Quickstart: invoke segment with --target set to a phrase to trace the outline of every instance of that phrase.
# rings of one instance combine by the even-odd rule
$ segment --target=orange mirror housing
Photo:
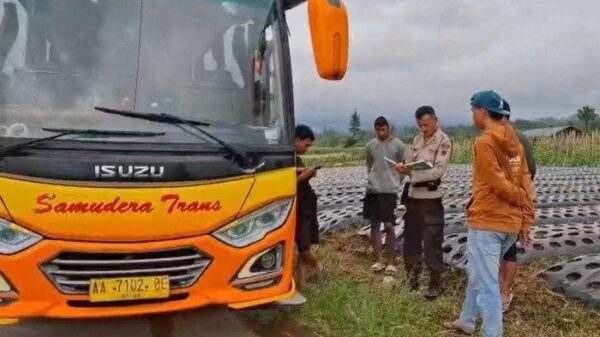
[[[342,0],[309,0],[308,5],[309,19],[313,49],[316,64],[319,75],[323,78],[331,80],[339,80],[343,78],[347,70],[349,49],[349,33],[348,14],[345,6]]]

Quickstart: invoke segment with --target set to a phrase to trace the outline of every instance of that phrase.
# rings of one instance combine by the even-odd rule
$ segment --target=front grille
[[[60,291],[66,294],[88,294],[90,279],[147,276],[169,276],[171,289],[185,288],[194,284],[209,265],[212,259],[196,249],[191,247],[171,250],[137,253],[96,253],[64,252],[42,266],[43,271]]]

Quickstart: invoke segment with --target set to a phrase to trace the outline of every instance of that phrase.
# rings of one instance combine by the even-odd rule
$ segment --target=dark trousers
[[[407,202],[406,207],[404,234],[403,255],[404,263],[408,274],[414,277],[419,275],[422,270],[423,254],[425,263],[429,270],[433,282],[439,281],[439,279],[446,269],[443,259],[443,252],[442,247],[444,232],[444,211],[441,199],[417,199],[409,198]]]

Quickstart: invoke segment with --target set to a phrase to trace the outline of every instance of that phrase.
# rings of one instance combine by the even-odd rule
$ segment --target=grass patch
[[[460,312],[466,284],[465,276],[457,271],[450,272],[446,281],[446,292],[438,301],[428,302],[418,293],[408,291],[401,272],[396,283],[391,286],[382,284],[382,276],[369,273],[371,259],[367,242],[349,232],[338,234],[326,241],[317,251],[327,265],[329,278],[322,288],[304,291],[310,301],[300,308],[276,310],[257,314],[256,319],[266,323],[285,320],[294,320],[322,336],[343,337],[455,336],[441,326],[442,322],[456,318]],[[544,281],[536,277],[536,273],[554,262],[548,260],[535,262],[521,268],[512,310],[505,316],[505,336],[550,337],[600,336],[600,311],[585,307],[577,301],[568,300],[550,292]]]

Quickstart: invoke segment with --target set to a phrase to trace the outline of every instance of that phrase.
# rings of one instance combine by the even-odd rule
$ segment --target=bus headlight
[[[215,237],[224,242],[235,247],[241,248],[262,240],[269,233],[281,227],[286,222],[293,204],[293,199],[286,199],[272,203],[249,214],[218,230],[213,233]]]
[[[14,254],[32,246],[42,240],[42,237],[26,229],[2,219],[0,219],[0,254],[7,255]]]

